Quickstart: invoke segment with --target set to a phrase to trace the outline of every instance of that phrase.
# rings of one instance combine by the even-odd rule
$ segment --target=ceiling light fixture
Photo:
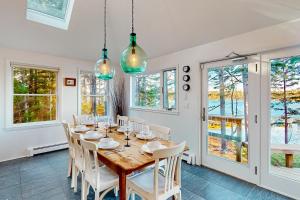
[[[100,79],[103,80],[109,80],[113,78],[115,74],[115,68],[113,67],[111,62],[109,58],[108,57],[108,51],[106,47],[106,37],[107,33],[106,28],[106,8],[107,0],[104,0],[104,47],[102,50],[102,54],[98,60],[97,61],[95,67],[95,76]]]
[[[133,74],[143,73],[146,69],[147,65],[147,56],[143,49],[136,43],[136,33],[134,33],[134,0],[132,0],[132,14],[131,29],[132,31],[130,35],[130,43],[128,47],[123,51],[121,55],[120,60],[121,67],[124,73]]]

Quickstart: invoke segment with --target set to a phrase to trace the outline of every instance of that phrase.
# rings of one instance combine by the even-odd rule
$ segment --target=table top
[[[151,154],[144,153],[140,148],[149,141],[139,139],[131,135],[129,142],[130,147],[123,147],[126,143],[125,137],[126,137],[124,133],[120,133],[115,130],[112,130],[112,133],[108,133],[109,137],[113,138],[116,141],[120,143],[120,145],[117,149],[111,150],[98,149],[99,160],[103,162],[106,165],[111,168],[115,171],[122,171],[128,174],[134,171],[141,169],[154,163],[155,161]],[[161,144],[167,147],[172,147],[178,144],[172,141],[162,140],[158,140]],[[105,135],[102,131],[100,132]]]

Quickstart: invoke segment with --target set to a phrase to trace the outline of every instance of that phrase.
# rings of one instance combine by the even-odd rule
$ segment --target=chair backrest
[[[84,170],[87,177],[97,177],[96,181],[100,180],[99,166],[100,166],[99,164],[97,152],[98,148],[96,144],[94,143],[83,140],[81,140],[81,144],[83,148],[84,164]],[[95,187],[99,186],[99,183],[97,182],[92,186]],[[90,184],[92,184],[91,182]]]
[[[123,116],[117,115],[117,122],[118,126],[122,126],[126,125],[128,121],[128,117],[127,116]]]
[[[65,134],[68,142],[69,144],[69,146],[73,145],[71,143],[71,129],[69,123],[65,122],[67,121],[62,121],[62,126],[63,124]]]
[[[171,129],[167,127],[154,124],[151,124],[150,123],[149,128],[152,132],[154,134],[158,137],[165,140],[169,140],[170,138],[171,133]]]
[[[183,142],[178,145],[174,147],[170,148],[162,149],[155,151],[154,150],[153,156],[155,160],[154,181],[154,195],[158,196],[158,181],[160,162],[161,159],[165,159],[165,179],[164,192],[168,192],[174,188],[175,184],[181,186],[181,162],[182,154],[185,148],[186,142]]]
[[[133,123],[133,131],[136,132],[141,132],[143,129],[144,123],[145,125],[145,120],[138,118],[129,118],[129,121]]]
[[[83,149],[81,143],[81,134],[79,133],[72,133],[73,145],[75,156],[75,165],[80,166],[82,167],[81,171],[82,169],[83,171],[83,161],[84,163],[83,158]]]
[[[79,119],[77,115],[75,114],[73,114],[73,120],[74,126],[76,126],[80,125]]]

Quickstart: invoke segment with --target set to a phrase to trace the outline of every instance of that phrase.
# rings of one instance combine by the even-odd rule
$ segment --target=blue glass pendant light
[[[136,37],[136,33],[134,33],[134,0],[132,0],[132,32],[130,35],[130,43],[128,47],[123,51],[121,55],[120,60],[121,67],[124,73],[133,74],[143,73],[146,69],[147,65],[147,56],[143,49],[138,45],[137,46]]]
[[[104,47],[102,50],[102,54],[95,64],[95,76],[100,79],[103,80],[109,80],[113,78],[115,74],[115,68],[113,67],[111,62],[109,58],[108,57],[108,51],[106,47],[106,8],[107,0],[104,0]]]

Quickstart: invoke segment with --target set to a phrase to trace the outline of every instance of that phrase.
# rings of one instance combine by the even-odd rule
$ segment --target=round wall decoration
[[[190,66],[184,66],[183,68],[183,72],[187,73],[188,72],[190,71]]]
[[[183,81],[188,82],[190,80],[190,76],[188,75],[184,75],[183,77]]]
[[[185,91],[189,91],[190,89],[190,85],[188,84],[184,84],[183,87],[184,92]]]

